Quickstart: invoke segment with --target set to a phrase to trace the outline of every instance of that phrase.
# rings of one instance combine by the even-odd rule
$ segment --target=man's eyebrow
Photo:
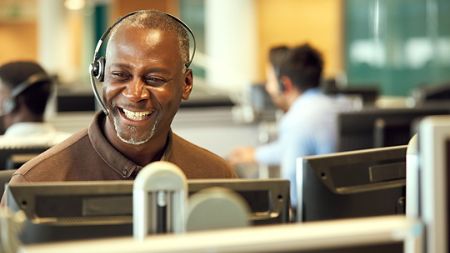
[[[145,72],[146,74],[151,73],[158,73],[167,74],[171,74],[171,73],[170,69],[162,67],[158,67],[154,66],[156,67],[152,67],[145,69]],[[132,65],[127,63],[113,63],[112,62],[111,67],[115,67],[127,69],[132,69]]]
[[[146,72],[149,73],[154,73],[154,72],[166,74],[170,74],[170,70],[166,68],[156,67],[150,67],[152,68],[148,68]]]
[[[131,68],[131,65],[130,64],[122,63],[113,63],[112,62],[111,67],[118,67],[127,68]]]

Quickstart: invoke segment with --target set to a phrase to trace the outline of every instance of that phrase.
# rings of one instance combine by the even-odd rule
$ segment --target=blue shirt
[[[335,98],[325,95],[318,89],[309,89],[295,100],[287,112],[282,118],[278,127],[278,140],[272,143],[257,148],[255,153],[256,159],[260,164],[275,165],[280,165],[282,178],[290,179],[291,185],[291,204],[296,207],[297,203],[296,170],[296,161],[298,157],[336,152],[337,131],[336,122],[336,117],[338,112],[350,109],[350,103],[340,103]]]

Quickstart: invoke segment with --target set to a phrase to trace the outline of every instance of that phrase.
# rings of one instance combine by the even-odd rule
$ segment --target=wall
[[[253,0],[256,11],[258,31],[257,35],[259,43],[256,47],[257,52],[255,62],[258,66],[256,73],[259,80],[264,80],[265,70],[264,66],[268,50],[271,46],[283,43],[293,45],[307,41],[316,46],[324,55],[326,62],[325,75],[335,75],[341,73],[343,69],[342,50],[342,7],[344,0]],[[10,59],[22,58],[33,59],[38,59],[37,38],[37,26],[36,22],[0,22],[0,37],[2,44],[0,54],[0,63]],[[114,20],[125,13],[139,9],[160,9],[178,15],[178,0],[144,0],[116,0],[112,2],[110,20]],[[71,57],[72,64],[79,64],[81,57]],[[72,29],[79,32],[78,22],[72,22]],[[75,45],[72,51],[75,55],[79,55],[80,48]]]
[[[420,88],[424,85],[438,85],[450,82],[450,14],[450,1],[446,0],[347,0],[345,4],[346,19],[345,24],[346,31],[345,38],[345,63],[349,85],[355,86],[369,84],[379,84],[382,94],[393,96],[409,96],[415,88]]]
[[[112,2],[112,11],[111,16],[112,20],[116,20],[117,18],[126,14],[133,11],[144,9],[155,9],[167,12],[177,16],[178,10],[178,1],[174,0],[167,0],[163,1],[159,0],[125,0],[127,1],[121,0],[116,0]]]
[[[5,0],[0,0],[0,65],[10,61],[19,59],[26,60],[37,60],[38,56],[37,41],[37,28],[36,17],[37,13],[36,8],[37,4],[37,0]]]
[[[260,73],[265,73],[265,62],[267,58],[267,53],[270,47],[279,44],[286,43],[292,46],[300,43],[309,42],[321,51],[325,60],[325,75],[332,76],[339,74],[343,72],[342,48],[343,19],[342,8],[343,0],[258,0],[257,5],[259,16],[260,42],[259,49],[259,62]],[[264,80],[264,76],[262,76],[260,80]]]
[[[19,59],[30,60],[37,60],[37,25],[35,21],[26,21],[8,22],[2,20],[0,23],[0,39],[1,43],[0,58],[0,64],[6,63],[6,62]]]

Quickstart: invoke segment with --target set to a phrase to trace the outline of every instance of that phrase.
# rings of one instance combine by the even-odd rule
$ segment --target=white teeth
[[[151,114],[151,112],[135,112],[124,109],[123,110],[123,111],[128,119],[135,120],[142,120],[146,118],[147,116]]]

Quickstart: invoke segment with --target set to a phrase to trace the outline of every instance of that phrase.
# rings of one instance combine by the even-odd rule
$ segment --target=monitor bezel
[[[279,225],[208,231],[187,233],[180,235],[158,235],[149,237],[145,240],[138,243],[130,237],[111,239],[89,240],[70,242],[35,245],[26,245],[19,250],[23,253],[50,253],[63,252],[67,253],[84,252],[106,253],[125,252],[181,253],[208,252],[224,253],[241,252],[307,252],[325,249],[369,245],[379,245],[400,242],[404,244],[404,252],[422,252],[420,241],[423,231],[421,222],[416,219],[398,215],[396,216],[387,216],[307,223],[308,224],[283,224]]]
[[[101,198],[102,196],[109,195],[115,196],[120,194],[129,195],[133,192],[133,180],[111,180],[109,181],[81,181],[49,182],[17,183],[7,186],[6,195],[6,205],[15,211],[22,209],[17,202],[26,201],[28,208],[25,212],[27,217],[32,218],[36,212],[36,205],[34,202],[37,196],[85,196],[88,198],[93,196]],[[265,221],[270,222],[280,222],[285,223],[290,221],[289,210],[290,202],[289,195],[290,181],[283,179],[190,179],[188,182],[188,193],[195,192],[211,187],[223,187],[228,188],[237,192],[243,192],[258,189],[269,192],[268,199],[268,210],[263,212],[252,213],[251,219],[258,224],[263,224]],[[23,195],[20,200],[15,200],[13,194]]]
[[[431,252],[442,253],[447,252],[449,246],[447,241],[448,229],[447,227],[449,218],[447,213],[448,202],[447,204],[448,185],[446,172],[448,159],[447,154],[447,144],[450,140],[450,116],[434,116],[425,118],[420,124],[419,141],[419,180],[419,215],[425,224],[427,232],[426,235],[426,242],[427,252]]]

